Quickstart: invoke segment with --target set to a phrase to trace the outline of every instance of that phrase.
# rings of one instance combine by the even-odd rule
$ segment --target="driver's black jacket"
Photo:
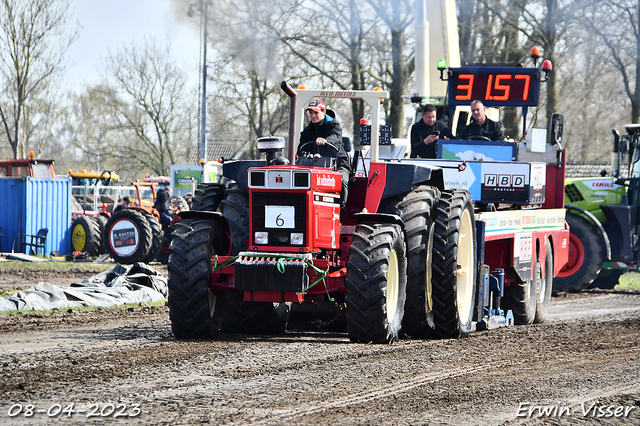
[[[300,149],[305,143],[315,141],[319,137],[321,137],[338,148],[337,156],[334,149],[327,145],[318,145],[311,143],[304,147],[305,152],[313,154],[318,153],[324,157],[337,157],[337,168],[342,168],[351,169],[347,154],[344,148],[342,140],[342,132],[340,124],[326,114],[324,120],[317,123],[310,122],[301,133],[297,154],[299,157],[302,153]]]
[[[461,139],[467,139],[472,136],[483,136],[488,138],[493,141],[504,141],[505,137],[503,131],[502,123],[485,118],[484,124],[480,125],[472,120],[471,123],[464,128],[461,134]]]

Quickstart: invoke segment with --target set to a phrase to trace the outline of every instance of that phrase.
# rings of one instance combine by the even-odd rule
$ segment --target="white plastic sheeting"
[[[19,292],[13,296],[0,298],[0,311],[14,311],[45,310],[62,309],[85,306],[93,306],[106,307],[127,304],[156,302],[165,300],[168,292],[167,280],[154,269],[143,263],[124,266],[119,264],[109,270],[96,275],[79,283],[74,283],[69,287],[63,287],[41,282],[36,286]]]

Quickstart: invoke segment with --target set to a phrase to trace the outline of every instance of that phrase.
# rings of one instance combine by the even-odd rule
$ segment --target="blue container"
[[[22,235],[36,235],[43,227],[48,229],[44,253],[49,254],[53,251],[57,251],[62,255],[70,252],[71,242],[70,228],[71,222],[71,178],[42,179],[30,178],[0,178],[0,222],[1,232],[0,251],[5,252],[29,252],[29,247],[24,247]]]

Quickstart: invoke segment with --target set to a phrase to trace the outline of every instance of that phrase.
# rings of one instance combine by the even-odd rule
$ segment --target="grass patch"
[[[620,290],[631,290],[640,291],[640,272],[629,272],[622,275],[619,279],[619,283],[615,287],[615,289]]]
[[[22,271],[27,270],[56,270],[60,271],[71,270],[93,271],[100,272],[105,271],[115,266],[115,263],[82,262],[69,262],[61,261],[39,262],[29,262],[18,260],[10,260],[6,262],[0,262],[0,270],[18,270]]]

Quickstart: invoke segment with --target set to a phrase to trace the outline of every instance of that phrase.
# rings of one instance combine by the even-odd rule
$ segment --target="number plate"
[[[295,208],[292,206],[265,206],[265,227],[270,228],[295,228]]]

